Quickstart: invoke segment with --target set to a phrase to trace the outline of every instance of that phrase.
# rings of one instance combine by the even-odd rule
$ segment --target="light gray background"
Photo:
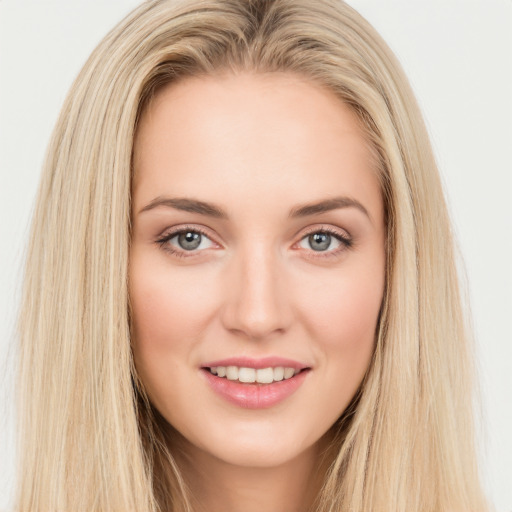
[[[486,486],[498,512],[512,512],[512,332],[510,320],[512,316],[512,120],[512,0],[349,0],[377,29],[399,57],[414,87],[427,122],[445,185],[454,222],[467,269],[478,344],[478,355],[485,406],[483,426],[488,432],[481,442],[482,466]],[[13,345],[13,332],[27,228],[46,144],[67,91],[86,58],[107,31],[140,1],[132,0],[0,0],[0,365],[0,397],[0,511],[7,508],[12,491],[14,464],[14,434],[12,404],[12,362],[7,356]]]

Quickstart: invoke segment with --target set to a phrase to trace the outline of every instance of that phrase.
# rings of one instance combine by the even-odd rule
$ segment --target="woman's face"
[[[347,407],[367,370],[373,350],[378,317],[383,295],[385,266],[383,202],[371,155],[354,114],[332,93],[290,74],[247,74],[187,79],[160,91],[142,117],[135,143],[133,198],[133,236],[130,257],[130,293],[133,318],[133,348],[136,367],[150,399],[161,415],[185,437],[189,449],[235,465],[260,467],[280,465],[312,449]]]

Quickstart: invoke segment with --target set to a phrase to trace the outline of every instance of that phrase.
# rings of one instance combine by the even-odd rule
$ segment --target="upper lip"
[[[230,366],[242,367],[258,369],[262,369],[272,367],[279,367],[292,368],[296,370],[302,370],[311,367],[292,359],[274,356],[268,356],[261,358],[239,357],[232,357],[224,359],[221,359],[205,363],[200,366],[203,368],[208,368],[221,366],[225,367]]]

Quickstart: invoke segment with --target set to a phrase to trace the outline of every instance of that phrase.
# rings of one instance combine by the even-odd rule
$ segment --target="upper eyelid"
[[[200,225],[184,225],[183,227],[171,228],[167,228],[163,230],[159,238],[167,236],[179,234],[186,231],[197,231],[208,236],[210,232],[210,229]],[[307,236],[308,234],[325,231],[328,232],[342,232],[339,234],[345,234],[350,237],[349,233],[346,229],[338,227],[331,227],[324,225],[318,225],[306,229],[302,236]]]
[[[161,239],[169,239],[184,232],[190,231],[194,232],[198,232],[203,235],[206,236],[214,241],[216,237],[211,235],[209,229],[203,226],[198,226],[187,225],[174,228],[167,228],[156,238]]]
[[[313,233],[321,232],[325,232],[331,234],[337,234],[344,238],[352,238],[348,231],[342,228],[337,227],[337,228],[323,226],[321,227],[314,227],[305,231],[302,236],[301,239]]]

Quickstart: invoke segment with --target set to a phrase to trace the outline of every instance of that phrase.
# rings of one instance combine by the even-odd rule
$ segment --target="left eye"
[[[305,236],[299,243],[299,247],[307,249],[311,249],[316,252],[325,252],[325,251],[338,249],[340,246],[347,245],[347,241],[340,235],[331,234],[331,233],[323,231],[318,231]]]
[[[193,251],[197,249],[206,249],[212,247],[213,245],[212,241],[207,236],[200,232],[191,230],[187,230],[176,233],[169,237],[166,241],[169,245],[173,246],[185,251]]]

